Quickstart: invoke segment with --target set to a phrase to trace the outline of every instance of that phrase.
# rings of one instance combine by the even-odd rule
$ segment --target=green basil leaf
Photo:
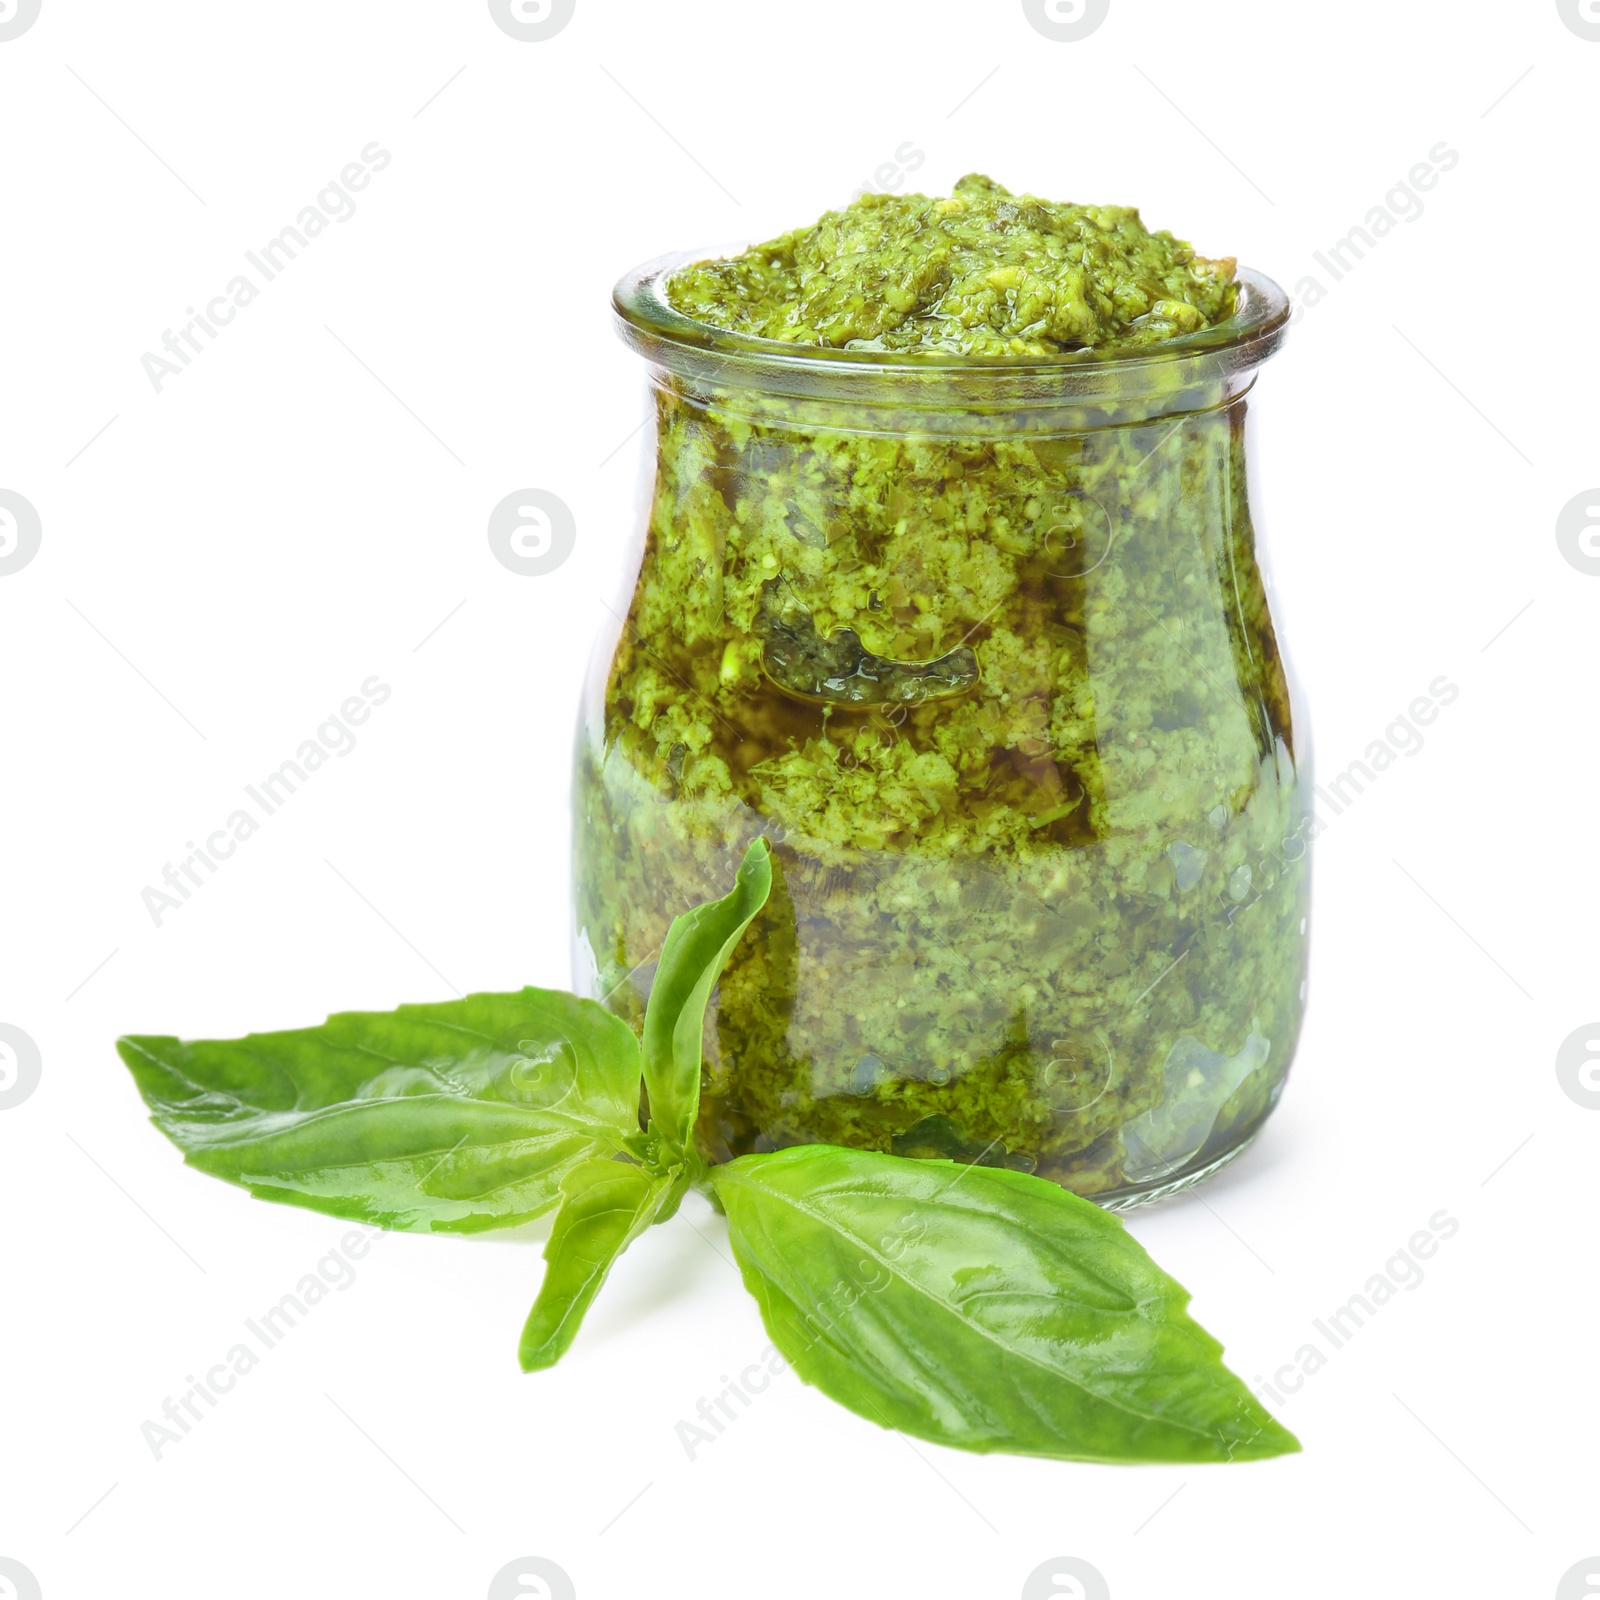
[[[699,1103],[704,1013],[713,987],[745,929],[766,902],[773,882],[768,841],[757,837],[746,850],[733,890],[724,898],[697,907],[675,919],[668,932],[652,982],[643,1029],[644,1074],[652,1121],[662,1137],[679,1150],[689,1152]]]
[[[596,1004],[564,993],[530,988],[511,994],[478,994],[447,1003],[403,1006],[394,1012],[335,1014],[319,1027],[220,1041],[181,1042],[167,1037],[125,1037],[117,1045],[158,1125],[195,1167],[270,1199],[401,1230],[466,1232],[521,1224],[557,1204],[563,1175],[582,1162],[623,1150],[638,1133],[640,1065],[637,1042],[628,1026]]]
[[[1299,1449],[1298,1443],[1221,1363],[1221,1346],[1186,1314],[1187,1292],[1157,1267],[1116,1217],[1048,1182],[1012,1171],[812,1145],[741,1158],[712,1170],[740,1267],[774,1342],[801,1377],[854,1411],[887,1427],[959,1448],[1104,1462],[1200,1462],[1262,1458]]]
[[[570,1170],[561,1181],[562,1200],[545,1249],[546,1274],[523,1331],[519,1349],[520,1364],[526,1373],[553,1366],[570,1346],[587,1311],[616,1259],[638,1235],[658,1219],[679,1174],[658,1172],[612,1160],[588,1160]]]

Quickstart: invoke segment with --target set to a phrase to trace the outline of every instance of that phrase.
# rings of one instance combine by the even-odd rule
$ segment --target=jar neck
[[[1223,324],[1159,344],[1109,351],[1084,350],[1052,358],[982,358],[798,346],[728,332],[685,317],[668,304],[663,285],[672,271],[693,257],[684,255],[649,264],[621,280],[614,297],[619,334],[650,364],[653,382],[689,402],[758,423],[870,433],[1000,437],[1022,429],[1049,434],[1082,432],[1213,410],[1227,405],[1249,389],[1258,366],[1278,348],[1288,323],[1289,300],[1273,281],[1244,269],[1239,274],[1238,306]]]
[[[827,394],[798,394],[738,383],[720,383],[652,363],[649,379],[654,390],[670,402],[714,414],[720,421],[800,436],[839,433],[984,441],[1018,437],[1049,438],[1141,427],[1224,410],[1246,395],[1254,384],[1254,366],[1225,373],[1165,370],[1171,386],[1085,400],[1049,387],[1030,393],[1013,382],[1002,395],[963,378],[913,387],[911,393],[860,395],[847,382],[829,386]]]

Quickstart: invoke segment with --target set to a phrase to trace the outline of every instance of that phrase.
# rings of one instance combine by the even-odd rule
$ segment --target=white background
[[[0,50],[0,487],[28,497],[44,529],[37,559],[0,581],[4,853],[0,881],[0,1019],[38,1042],[41,1085],[0,1118],[0,1554],[30,1569],[45,1597],[485,1596],[494,1573],[524,1554],[559,1563],[579,1596],[1014,1596],[1050,1557],[1092,1562],[1115,1599],[1556,1594],[1564,1572],[1596,1553],[1593,1201],[1600,1115],[1561,1091],[1559,1044],[1596,1017],[1593,650],[1600,580],[1560,554],[1560,508],[1597,482],[1594,122],[1600,55],[1546,0],[1342,8],[1120,0],[1090,39],[1048,41],[1013,0],[993,4],[590,0],[547,42],[516,42],[477,4],[44,3],[36,25]],[[1271,1376],[1441,1208],[1460,1223],[1415,1288],[1399,1293],[1279,1409],[1305,1454],[1245,1468],[1111,1468],[967,1456],[878,1431],[786,1377],[691,1463],[673,1429],[767,1343],[702,1201],[630,1252],[559,1371],[520,1376],[514,1343],[540,1274],[538,1233],[473,1241],[393,1236],[158,1463],[140,1429],[349,1231],[201,1177],[151,1127],[111,1044],[125,1030],[225,1036],[467,990],[568,983],[568,754],[589,648],[630,579],[643,375],[610,331],[607,292],[623,269],[670,249],[771,234],[845,201],[903,146],[921,155],[915,186],[937,193],[972,168],[1052,198],[1139,203],[1147,219],[1295,286],[1314,273],[1329,287],[1257,385],[1262,526],[1324,780],[1356,758],[1442,673],[1461,695],[1318,842],[1310,1020],[1282,1107],[1253,1151],[1202,1191],[1131,1218],[1247,1380]],[[394,691],[336,759],[158,928],[140,896],[373,673]],[[393,160],[333,224],[158,395],[140,362],[374,140]],[[549,576],[515,576],[490,554],[488,512],[524,486],[559,494],[577,518],[576,552]],[[1443,140],[1460,162],[1341,282],[1315,262]]]

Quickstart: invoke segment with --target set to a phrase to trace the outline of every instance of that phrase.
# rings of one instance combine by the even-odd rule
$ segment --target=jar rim
[[[1233,314],[1216,325],[1152,344],[1085,349],[1052,356],[977,356],[938,351],[880,351],[803,345],[720,329],[676,310],[665,297],[666,280],[683,266],[724,256],[741,246],[675,253],[641,264],[618,280],[612,296],[619,337],[635,352],[671,373],[737,386],[823,395],[842,383],[855,392],[883,388],[886,393],[934,381],[981,380],[986,388],[1019,386],[1034,394],[1059,386],[1081,401],[1102,392],[1126,398],[1130,389],[1228,377],[1257,367],[1280,346],[1291,315],[1289,297],[1275,281],[1246,267],[1236,270],[1239,293]]]

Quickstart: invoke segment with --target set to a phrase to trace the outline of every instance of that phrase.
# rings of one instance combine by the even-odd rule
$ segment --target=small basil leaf
[[[523,1331],[518,1354],[523,1371],[531,1372],[553,1366],[571,1345],[583,1318],[616,1259],[638,1235],[658,1219],[677,1177],[612,1160],[588,1160],[571,1169],[562,1180],[560,1204],[544,1254],[548,1269]]]
[[[651,1119],[664,1140],[681,1151],[690,1151],[699,1102],[704,1014],[713,987],[745,929],[767,900],[773,879],[767,840],[758,837],[746,851],[733,889],[725,898],[704,904],[676,918],[668,931],[653,979],[643,1027],[644,1076],[649,1098]]]
[[[1007,1170],[803,1145],[773,1154],[744,1157],[712,1170],[738,1262],[774,1342],[802,1378],[868,1419],[919,1437],[966,1449],[1105,1462],[1201,1462],[1260,1458],[1298,1450],[1298,1443],[1221,1363],[1221,1346],[1186,1314],[1187,1292],[1157,1267],[1116,1217],[1041,1179]]]
[[[478,994],[447,1003],[403,1006],[392,1013],[338,1013],[317,1027],[223,1041],[182,1042],[168,1037],[124,1037],[117,1046],[157,1124],[196,1168],[248,1188],[255,1196],[398,1229],[465,1232],[520,1224],[556,1205],[562,1175],[582,1161],[618,1152],[637,1131],[640,1066],[637,1042],[626,1024],[597,1005],[564,993],[530,988],[511,994]]]

